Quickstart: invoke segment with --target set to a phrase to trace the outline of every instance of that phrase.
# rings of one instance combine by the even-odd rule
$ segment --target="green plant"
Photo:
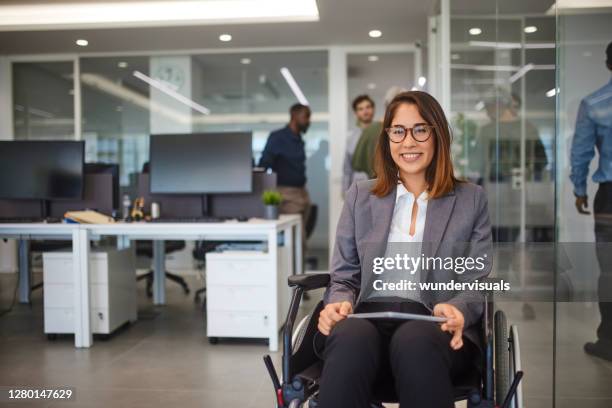
[[[280,205],[282,198],[281,194],[277,191],[273,190],[267,190],[263,192],[262,196],[262,200],[265,205],[272,205],[276,206]]]

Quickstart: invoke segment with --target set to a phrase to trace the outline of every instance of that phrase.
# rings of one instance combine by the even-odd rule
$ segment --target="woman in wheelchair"
[[[455,178],[451,158],[451,136],[447,120],[441,107],[433,97],[423,92],[411,91],[398,94],[387,108],[375,155],[376,179],[353,184],[346,195],[344,207],[338,224],[331,268],[331,281],[324,298],[325,306],[319,315],[318,329],[325,337],[324,362],[319,391],[319,406],[325,408],[368,407],[381,390],[392,389],[403,407],[449,408],[454,406],[453,381],[464,373],[474,370],[481,358],[482,347],[479,324],[483,311],[483,299],[477,292],[459,291],[396,291],[390,296],[388,291],[373,292],[365,286],[371,285],[373,258],[387,255],[393,243],[431,244],[431,255],[444,256],[442,243],[468,243],[470,255],[479,256],[491,243],[491,231],[485,194],[482,188]],[[425,314],[448,318],[443,324],[418,320],[382,320],[355,318],[346,319],[351,313],[393,311]],[[485,277],[491,271],[489,265],[481,270],[472,269],[454,277],[463,282],[471,282]],[[422,281],[435,282],[448,281],[450,277],[429,273]]]

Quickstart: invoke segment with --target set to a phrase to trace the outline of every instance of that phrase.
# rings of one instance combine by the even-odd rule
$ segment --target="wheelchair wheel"
[[[299,408],[301,406],[301,402],[297,399],[294,399],[289,403],[288,408]]]
[[[510,361],[512,377],[511,380],[515,380],[514,379],[515,372],[522,371],[521,358],[520,346],[518,330],[515,325],[510,325]],[[511,405],[512,408],[523,408],[523,400],[522,383],[519,383],[516,393]]]
[[[510,349],[507,322],[506,317],[503,311],[497,310],[494,316],[494,365],[495,401],[497,405],[502,405],[511,385],[510,368]]]

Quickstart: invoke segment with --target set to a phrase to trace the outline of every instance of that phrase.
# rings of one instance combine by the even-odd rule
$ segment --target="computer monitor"
[[[119,210],[120,204],[120,169],[118,164],[108,163],[85,163],[85,174],[110,174],[112,177],[112,208],[115,210]]]
[[[0,146],[0,198],[13,199],[35,199],[44,200],[67,199],[81,199],[83,191],[83,181],[85,145],[83,141],[1,141]]]
[[[248,132],[228,132],[220,133],[175,134],[152,135],[150,141],[150,192],[154,194],[197,194],[250,192],[252,188],[252,134]]]

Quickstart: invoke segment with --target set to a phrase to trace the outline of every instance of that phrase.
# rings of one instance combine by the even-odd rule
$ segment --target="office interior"
[[[350,101],[362,93],[372,96],[379,120],[392,90],[423,90],[437,97],[451,122],[453,163],[459,176],[485,187],[495,241],[511,249],[499,253],[494,274],[511,280],[516,297],[503,296],[495,302],[519,330],[523,377],[520,390],[521,407],[611,407],[612,362],[585,354],[583,344],[594,340],[600,317],[596,294],[600,267],[595,254],[594,216],[577,213],[570,175],[572,146],[580,100],[611,81],[604,50],[612,40],[612,3],[608,0],[384,0],[245,1],[242,12],[190,21],[126,18],[126,7],[137,2],[143,18],[156,1],[116,2],[95,0],[63,4],[69,8],[99,6],[122,17],[72,22],[67,17],[46,24],[31,17],[60,3],[30,0],[0,3],[0,155],[13,171],[0,177],[8,191],[0,191],[0,387],[72,387],[76,401],[0,402],[0,406],[245,407],[276,407],[277,398],[262,358],[267,353],[279,371],[283,352],[281,332],[293,289],[286,286],[288,276],[302,272],[327,273],[343,199],[342,170],[348,133],[356,124]],[[270,132],[287,125],[290,106],[299,101],[312,109],[311,124],[304,136],[308,193],[317,210],[306,221],[293,214],[266,221],[262,192],[276,189],[276,174],[256,167]],[[128,228],[59,222],[66,212],[93,209],[122,218],[125,198],[145,197],[144,214],[155,212],[180,226],[165,232],[160,222],[129,223]],[[544,268],[536,247],[562,244],[567,263]],[[51,156],[65,158],[48,165],[72,168],[72,176],[56,185],[47,174],[35,174]],[[310,292],[298,312],[305,317],[321,299],[322,289]],[[599,159],[596,151],[586,186],[590,212],[598,186],[590,180]],[[99,290],[75,301],[74,292],[90,284]],[[216,176],[207,178],[179,177],[195,168]],[[22,11],[26,17],[2,12],[4,7]],[[88,273],[88,279],[75,281],[79,268]],[[258,276],[243,277],[251,270],[264,271]]]

